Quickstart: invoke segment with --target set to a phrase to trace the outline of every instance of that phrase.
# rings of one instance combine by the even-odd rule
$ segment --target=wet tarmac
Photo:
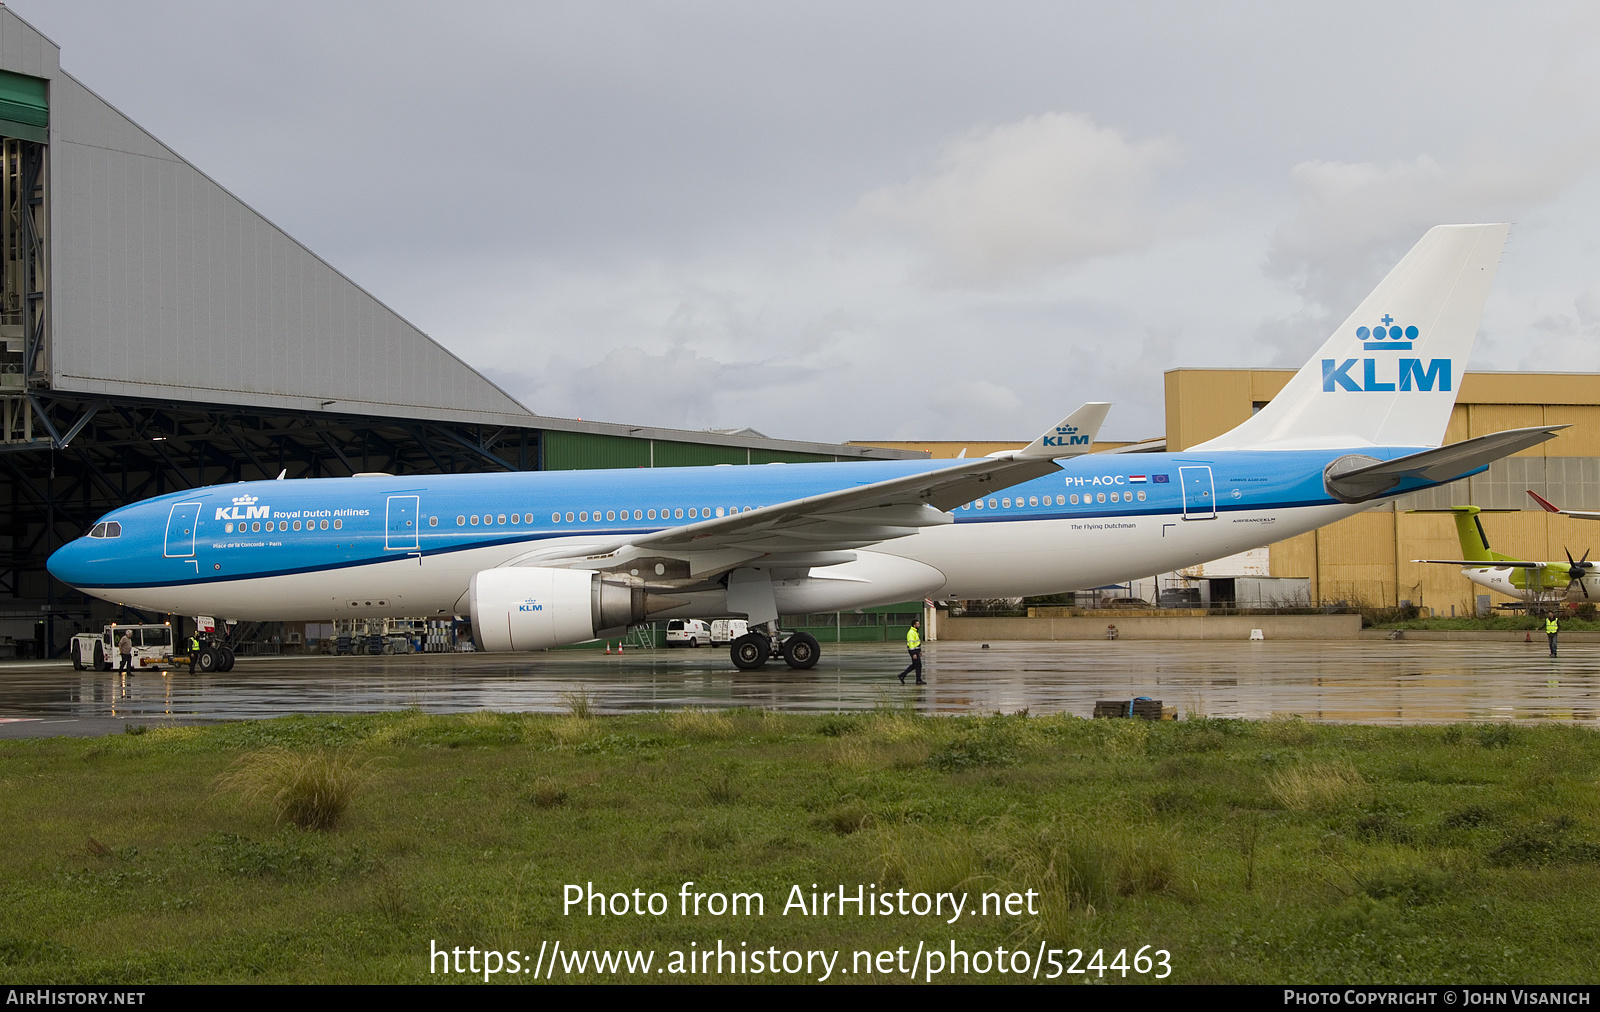
[[[1596,724],[1600,719],[1600,644],[1573,644],[1553,660],[1542,643],[1358,641],[1270,643],[1120,641],[1116,642],[928,644],[926,687],[903,686],[895,679],[907,656],[898,644],[826,646],[817,668],[797,673],[778,663],[754,673],[736,672],[722,649],[640,651],[617,656],[589,650],[515,655],[429,654],[405,656],[244,658],[226,674],[74,672],[66,662],[0,662],[0,738],[118,733],[129,724],[198,723],[309,713],[348,713],[420,708],[428,712],[565,711],[573,693],[586,693],[598,712],[737,706],[819,712],[911,705],[927,713],[1066,712],[1088,717],[1097,699],[1158,698],[1181,714],[1257,718],[1296,713],[1308,720],[1386,724],[1543,720]]]

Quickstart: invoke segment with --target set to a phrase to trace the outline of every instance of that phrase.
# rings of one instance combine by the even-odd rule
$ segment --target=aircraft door
[[[170,510],[165,540],[164,555],[171,558],[184,558],[193,557],[195,553],[195,533],[202,503],[198,502],[181,502],[173,505]]]
[[[404,550],[415,551],[418,547],[418,533],[419,496],[389,496],[387,501],[386,550]]]
[[[1213,475],[1210,466],[1205,465],[1179,467],[1179,473],[1183,492],[1185,520],[1200,520],[1216,518]]]

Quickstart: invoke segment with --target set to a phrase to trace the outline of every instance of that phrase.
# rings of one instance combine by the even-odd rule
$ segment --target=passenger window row
[[[707,519],[751,511],[752,506],[739,507],[701,507],[621,510],[552,512],[551,523],[577,523],[655,520]],[[457,527],[484,525],[488,526],[509,524],[534,523],[532,513],[524,515],[520,514],[476,515],[457,515],[456,522]],[[430,526],[437,526],[437,517],[431,517]]]
[[[961,509],[1008,509],[1051,505],[1051,496],[1030,496],[1025,500],[1019,496],[1014,500],[1009,497],[999,499],[977,500],[964,505]],[[1054,505],[1106,503],[1108,499],[1107,492],[1082,494],[1058,495],[1054,496]],[[1143,489],[1136,492],[1130,491],[1109,493],[1109,501],[1113,503],[1121,502],[1146,501],[1148,495]]]
[[[319,529],[319,521],[313,520],[300,521],[295,519],[292,523],[288,521],[261,521],[241,522],[237,523],[237,533],[270,532],[274,530],[286,532],[290,530],[299,531],[303,529],[307,531]],[[332,519],[331,524],[332,529],[342,529],[342,519]],[[323,518],[320,522],[320,529],[325,530],[330,529],[330,521]],[[230,522],[225,525],[225,533],[235,533],[235,524]]]

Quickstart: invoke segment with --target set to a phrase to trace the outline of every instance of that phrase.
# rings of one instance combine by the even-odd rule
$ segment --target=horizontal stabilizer
[[[1496,460],[1550,439],[1567,424],[1523,428],[1494,433],[1387,461],[1378,461],[1362,455],[1347,455],[1332,462],[1324,472],[1324,483],[1330,495],[1346,503],[1362,502],[1388,495],[1407,477],[1438,484],[1464,477]]]
[[[1580,519],[1595,520],[1600,520],[1600,511],[1563,510],[1531,490],[1527,490],[1527,494],[1539,504],[1541,508],[1548,512]]]
[[[1472,568],[1508,568],[1543,569],[1546,563],[1512,560],[1451,560],[1429,559],[1412,559],[1413,563],[1439,564]]]

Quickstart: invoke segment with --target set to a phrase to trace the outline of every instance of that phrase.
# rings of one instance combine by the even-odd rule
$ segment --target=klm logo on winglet
[[[518,612],[539,612],[543,610],[543,606],[534,598],[530,598],[518,605]]]
[[[1452,391],[1451,359],[1429,359],[1425,365],[1422,359],[1402,357],[1397,360],[1397,371],[1391,372],[1385,367],[1380,379],[1380,359],[1372,358],[1338,360],[1322,359],[1323,392],[1381,392]],[[1378,326],[1357,328],[1356,335],[1365,351],[1410,351],[1420,332],[1416,326],[1395,325],[1392,315],[1386,314]],[[1359,363],[1361,367],[1359,381],[1350,373]]]
[[[1062,446],[1087,445],[1089,441],[1089,435],[1077,435],[1079,429],[1074,426],[1058,426],[1055,430],[1055,435],[1047,435],[1042,438],[1042,446]]]
[[[233,507],[229,508],[216,508],[214,520],[234,520],[264,518],[270,516],[270,506],[256,506],[257,497],[246,495],[233,498]]]

